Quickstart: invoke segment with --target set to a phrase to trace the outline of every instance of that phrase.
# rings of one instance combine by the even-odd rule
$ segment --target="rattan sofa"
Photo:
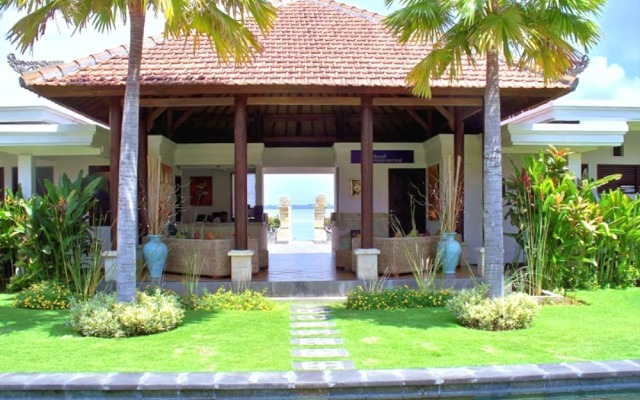
[[[199,267],[200,271],[200,275],[212,277],[226,277],[231,275],[231,262],[228,252],[232,250],[234,246],[234,239],[217,239],[211,240],[166,238],[164,240],[169,248],[168,258],[165,270],[167,272],[183,274],[188,273],[193,270],[194,265]],[[252,260],[252,272],[256,274],[259,270],[258,256],[259,258],[258,245],[258,239],[250,238],[248,242],[248,249],[255,251]]]

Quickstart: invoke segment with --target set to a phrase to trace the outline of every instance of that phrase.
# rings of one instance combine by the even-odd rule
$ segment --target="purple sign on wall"
[[[373,150],[373,163],[414,163],[414,150]],[[361,162],[361,150],[351,150],[351,164],[357,164]]]

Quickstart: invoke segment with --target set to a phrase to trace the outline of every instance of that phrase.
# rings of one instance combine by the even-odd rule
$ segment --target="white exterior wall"
[[[361,196],[351,196],[351,179],[361,179],[361,164],[351,164],[351,150],[360,150],[360,143],[338,143],[333,146],[335,152],[336,178],[337,188],[336,192],[338,209],[339,213],[360,213]],[[373,207],[373,213],[388,213],[389,190],[388,181],[388,170],[394,168],[426,168],[425,154],[421,144],[417,143],[374,143],[374,150],[414,150],[414,163],[391,164],[379,163],[373,165],[374,182]]]
[[[625,154],[621,157],[613,157],[613,148],[602,148],[582,154],[582,164],[588,164],[589,174],[591,178],[597,178],[597,164],[603,164],[640,165],[640,122],[629,123],[630,129],[625,136],[623,145]]]

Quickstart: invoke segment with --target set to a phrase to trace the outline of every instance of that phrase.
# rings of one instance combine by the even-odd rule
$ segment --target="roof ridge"
[[[28,82],[32,83],[36,81],[53,79],[58,78],[62,78],[82,69],[96,65],[102,62],[107,61],[115,57],[128,55],[129,48],[129,44],[123,44],[116,47],[106,49],[100,52],[91,54],[87,56],[75,59],[71,61],[43,67],[35,70],[22,73],[20,79],[22,87],[24,82]],[[164,41],[164,36],[160,34],[153,36],[148,36],[143,41],[143,49],[152,47]]]
[[[332,0],[305,0],[309,2],[325,5],[335,10],[351,16],[366,19],[378,23],[387,16],[380,14],[343,3],[338,1]]]

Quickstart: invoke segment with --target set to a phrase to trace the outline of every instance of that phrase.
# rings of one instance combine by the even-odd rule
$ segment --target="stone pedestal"
[[[101,254],[105,270],[105,281],[115,281],[117,274],[117,251],[102,251]]]
[[[477,267],[477,271],[480,276],[484,276],[485,258],[485,248],[483,247],[478,247],[477,249],[476,247]]]
[[[378,270],[377,266],[378,260],[378,255],[380,254],[380,250],[376,249],[356,249],[354,251],[356,266],[356,272],[358,280],[370,280],[377,279],[378,275]]]
[[[247,282],[251,281],[252,271],[252,267],[251,260],[254,254],[254,250],[232,250],[227,253],[231,258],[231,278],[232,282]]]
[[[280,226],[277,233],[277,243],[281,243],[286,244],[290,242],[292,238],[291,226],[291,222],[290,218],[291,214],[291,209],[290,200],[288,196],[284,196],[280,198],[279,211]]]
[[[323,195],[318,195],[316,198],[316,203],[314,207],[314,243],[327,243],[327,233],[325,229],[325,225],[324,221],[326,209],[326,197]]]

